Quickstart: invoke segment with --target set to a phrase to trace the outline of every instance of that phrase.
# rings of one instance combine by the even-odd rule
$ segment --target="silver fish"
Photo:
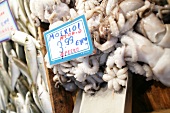
[[[14,62],[18,67],[23,75],[27,77],[28,82],[31,86],[32,82],[32,79],[29,72],[28,68],[26,64],[20,60],[14,57],[12,57],[12,58]]]
[[[0,67],[1,72],[0,70],[0,76],[2,77],[0,77],[3,81],[5,85],[10,92],[12,92],[12,88],[11,85],[12,87],[11,83],[11,79],[6,70],[1,68]]]
[[[8,58],[9,58],[10,51],[12,48],[11,43],[8,41],[6,41],[2,43],[2,46],[5,53]]]
[[[18,58],[24,62],[26,62],[24,50],[24,47],[18,44],[19,43],[14,43],[15,47],[16,55],[17,53]]]
[[[31,39],[32,40],[34,44],[37,49],[40,49],[41,47],[38,41],[30,35],[26,33],[19,31],[15,31],[11,33],[11,37],[12,41],[13,41],[23,46],[25,45],[25,42],[27,38]],[[21,37],[23,38],[18,38]]]
[[[15,52],[12,48],[9,55],[9,65],[11,73],[11,79],[12,89],[14,92],[16,81],[17,83],[17,80],[20,75],[20,71],[16,64],[14,62],[12,58],[13,57],[17,57]]]
[[[5,103],[2,98],[2,95],[0,95],[0,109],[5,110]]]
[[[36,50],[35,46],[32,40],[33,39],[27,38],[26,39],[24,47],[26,59],[29,71],[33,81],[33,83],[36,83],[36,81],[38,73],[38,67],[37,63]]]
[[[4,84],[2,80],[0,82],[0,92],[1,98],[5,106],[6,107],[8,103],[8,98],[9,94],[8,90]]]
[[[10,113],[11,111],[15,112],[15,110],[16,110],[14,105],[12,104],[14,103],[8,103],[6,107],[6,109],[7,113]]]
[[[48,85],[46,72],[45,68],[44,59],[41,51],[39,49],[37,52],[37,57],[38,67],[40,74],[41,74],[47,88],[48,90]]]
[[[1,113],[7,113],[5,111],[1,109],[0,112]]]
[[[36,85],[34,84],[32,84],[31,89],[33,97],[34,100],[36,104],[42,113],[47,113],[49,112],[44,112],[44,111],[40,103],[39,97],[37,93]]]
[[[13,91],[10,95],[11,102],[13,102],[16,108],[17,113],[27,113],[25,112],[20,112],[23,111],[24,107],[24,103],[25,101],[23,95],[19,93],[14,92]]]
[[[31,113],[41,113],[41,112],[35,104],[31,103],[29,107]]]
[[[8,69],[8,64],[7,66],[8,62],[7,56],[6,56],[2,46],[2,44],[0,44],[0,65],[3,70],[4,68],[6,72]]]
[[[40,96],[39,97],[41,105],[42,106],[44,111],[46,112],[44,113],[52,113],[52,108],[50,100],[50,96],[48,92],[44,90]]]
[[[29,32],[27,28],[23,23],[21,20],[18,20],[16,21],[18,26],[19,26],[20,30],[28,34],[29,34]]]
[[[6,113],[17,113],[15,111],[11,111],[7,110]]]
[[[31,92],[29,90],[26,94],[25,101],[25,103],[28,107],[29,105],[30,104],[34,102],[34,101],[31,95]]]
[[[47,88],[45,87],[47,87],[40,73],[38,73],[38,75],[36,83],[37,87],[37,91],[38,95],[42,93],[41,92],[40,90],[42,90],[38,87],[42,87],[43,90],[47,90]],[[39,93],[39,91],[40,91],[40,92]]]
[[[26,93],[27,95],[28,89],[20,80],[19,78],[17,81],[16,88],[16,90],[25,97]]]

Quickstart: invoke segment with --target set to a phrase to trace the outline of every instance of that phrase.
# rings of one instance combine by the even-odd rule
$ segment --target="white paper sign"
[[[17,30],[17,27],[11,12],[9,6],[9,5],[7,0],[5,0],[1,2],[0,5],[0,42],[7,40],[11,39],[10,38],[11,31],[13,31]]]
[[[84,15],[78,17],[72,21],[70,21],[54,29],[44,32],[44,36],[48,53],[50,64],[50,65],[57,64],[59,63],[68,61],[79,57],[88,55],[93,53],[93,47],[90,35],[86,21],[86,19]]]

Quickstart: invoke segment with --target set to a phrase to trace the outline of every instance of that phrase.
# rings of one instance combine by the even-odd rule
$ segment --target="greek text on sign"
[[[89,55],[93,53],[93,47],[90,35],[86,21],[86,19],[84,15],[78,17],[72,21],[70,21],[62,25],[57,27],[54,29],[44,32],[44,36],[48,53],[50,64],[51,65],[57,64],[63,62],[64,62],[80,57]]]
[[[13,31],[17,30],[17,27],[14,20],[9,7],[8,2],[9,1],[5,0],[1,2],[0,5],[0,42],[10,39],[11,30],[12,31]]]

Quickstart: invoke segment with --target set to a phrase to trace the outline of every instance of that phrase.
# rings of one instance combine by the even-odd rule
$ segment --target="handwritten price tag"
[[[5,0],[1,2],[0,3],[0,42],[7,40],[11,39],[10,38],[11,31],[13,31],[17,30],[17,27],[11,12],[9,7],[8,2],[9,1]]]
[[[48,53],[50,64],[51,65],[57,64],[63,62],[64,62],[80,57],[92,54],[93,52],[93,47],[90,35],[86,21],[86,19],[84,15],[78,17],[72,21],[70,21],[54,29],[44,32],[44,36]]]

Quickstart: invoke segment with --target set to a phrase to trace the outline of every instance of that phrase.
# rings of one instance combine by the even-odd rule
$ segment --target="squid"
[[[135,44],[136,45],[135,48],[137,50],[137,54],[136,54],[138,58],[137,61],[143,62],[149,65],[153,73],[159,81],[163,83],[164,85],[169,86],[170,86],[169,79],[170,81],[170,77],[169,75],[170,71],[168,67],[168,66],[170,63],[168,60],[169,60],[170,56],[170,49],[168,48],[163,48],[159,46],[157,46],[149,41],[148,39],[141,35],[133,31],[129,31],[127,34],[133,41]],[[134,51],[130,50],[131,49],[126,49],[125,56],[125,58],[131,56],[131,58]],[[128,48],[129,44],[126,44],[127,48]],[[124,40],[124,37],[121,39]],[[126,38],[125,40],[127,40]]]
[[[138,23],[138,27],[139,26],[137,30],[145,36],[152,42],[159,46],[163,47],[164,48],[170,48],[170,37],[169,39],[170,31],[170,25],[168,24],[164,24],[157,18],[155,14],[152,13],[146,17],[141,19],[142,20]],[[157,27],[153,26],[156,25],[157,25]]]

